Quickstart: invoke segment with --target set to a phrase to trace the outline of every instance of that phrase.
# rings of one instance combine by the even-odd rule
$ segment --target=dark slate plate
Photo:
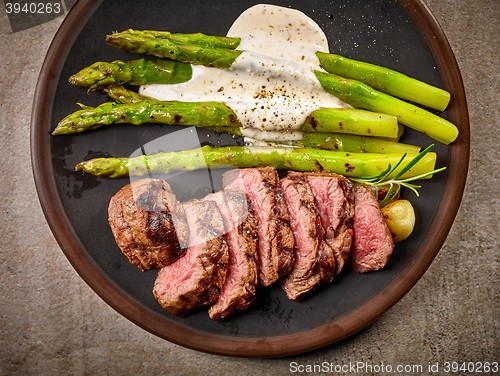
[[[106,101],[106,97],[69,84],[67,77],[93,62],[136,58],[130,54],[115,50],[106,44],[105,35],[128,28],[166,30],[185,33],[198,32],[222,36],[241,12],[257,2],[244,0],[188,1],[159,1],[80,0],[68,14],[49,49],[36,89],[31,128],[32,162],[40,201],[50,227],[67,258],[83,279],[112,307],[139,326],[165,339],[190,348],[218,354],[245,356],[279,356],[312,350],[348,336],[368,325],[404,296],[423,274],[443,244],[459,207],[467,172],[469,148],[469,127],[466,101],[461,76],[452,51],[442,31],[430,12],[420,0],[339,0],[331,1],[307,0],[271,1],[277,5],[290,6],[304,12],[320,25],[328,37],[331,51],[353,58],[389,67],[450,91],[452,95],[450,106],[443,115],[459,127],[460,135],[450,147],[436,143],[434,150],[438,153],[438,167],[447,166],[447,171],[422,184],[420,199],[407,192],[403,194],[415,205],[417,224],[411,238],[396,244],[394,255],[384,270],[363,275],[346,271],[332,284],[321,289],[299,303],[290,301],[278,285],[259,290],[257,302],[245,311],[216,322],[209,319],[206,309],[200,309],[184,319],[174,317],[163,310],[151,293],[157,270],[142,272],[126,260],[115,243],[107,221],[107,207],[110,199],[129,179],[104,179],[73,172],[74,166],[81,161],[99,156],[128,156],[142,147],[149,153],[190,148],[197,144],[230,145],[241,141],[230,136],[170,126],[148,125],[138,126],[128,125],[104,127],[96,131],[70,136],[52,137],[50,133],[60,119],[77,109],[76,102],[94,106]],[[169,182],[180,200],[203,196],[221,188],[221,170],[192,172],[163,177]],[[401,141],[426,146],[434,141],[421,134],[409,130]],[[150,142],[163,136],[163,142]]]

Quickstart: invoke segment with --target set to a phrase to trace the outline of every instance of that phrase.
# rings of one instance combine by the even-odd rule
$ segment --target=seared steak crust
[[[177,200],[168,183],[155,179],[142,179],[128,184],[112,197],[108,209],[108,218],[111,229],[118,246],[127,257],[131,263],[137,266],[142,270],[168,265],[184,254],[185,250],[183,249],[188,237],[188,229],[182,206]]]
[[[283,288],[290,299],[298,300],[325,281],[331,281],[335,270],[335,261],[333,251],[324,239],[324,230],[319,217],[311,189],[304,175],[296,173],[289,173],[289,175],[280,182],[289,211],[290,217],[290,223],[294,236],[295,261],[291,271],[283,280]]]
[[[225,237],[228,247],[229,257],[226,278],[217,301],[209,308],[209,316],[215,320],[227,317],[234,312],[245,309],[255,301],[256,295],[256,287],[258,283],[257,252],[257,224],[245,193],[238,190],[225,190],[205,196],[204,200],[211,200],[216,202],[224,221]]]
[[[249,200],[258,224],[258,240],[259,280],[261,285],[268,286],[289,273],[293,264],[293,234],[290,227],[288,210],[284,199],[282,190],[278,186],[278,177],[276,169],[271,167],[253,168],[230,171],[223,176],[223,184],[227,189],[236,188],[245,192]]]
[[[361,273],[378,270],[384,267],[389,259],[393,251],[393,240],[389,229],[381,211],[377,200],[374,194],[365,187],[359,186],[354,190],[355,206],[355,211],[353,221],[353,225],[354,235],[351,258],[352,267],[356,272]]]
[[[352,219],[354,215],[354,200],[352,184],[348,179],[340,175],[328,172],[305,173],[308,182],[311,187],[325,233],[325,240],[332,249],[335,255],[336,267],[334,275],[338,275],[341,271],[350,255],[352,242]]]
[[[153,293],[163,308],[175,315],[183,317],[196,307],[212,304],[218,297],[226,275],[228,256],[227,246],[223,237],[224,229],[222,218],[215,202],[193,200],[183,204],[190,232],[188,248],[185,255],[175,262],[160,269],[154,286]]]

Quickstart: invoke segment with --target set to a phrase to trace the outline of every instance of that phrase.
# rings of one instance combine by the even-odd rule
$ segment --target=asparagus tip
[[[66,131],[68,130],[60,125],[58,125],[54,130],[52,133],[52,135],[57,136],[57,135],[61,135],[70,134],[70,133]]]

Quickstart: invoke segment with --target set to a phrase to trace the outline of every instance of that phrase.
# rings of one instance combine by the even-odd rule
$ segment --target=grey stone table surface
[[[445,244],[427,272],[411,291],[391,309],[362,331],[342,341],[309,353],[278,359],[252,359],[218,356],[190,350],[161,339],[136,326],[109,307],[86,285],[69,264],[50,231],[38,201],[31,168],[29,136],[31,110],[36,81],[50,43],[64,16],[25,30],[12,32],[3,2],[0,5],[0,114],[0,198],[0,374],[5,375],[161,375],[279,375],[300,373],[294,365],[311,366],[324,363],[342,365],[359,362],[374,366],[389,365],[422,365],[422,372],[417,368],[405,374],[444,374],[444,367],[438,373],[428,369],[428,364],[443,366],[445,362],[499,362],[499,305],[498,274],[500,239],[499,168],[499,130],[500,0],[427,0],[426,2],[444,30],[458,61],[466,88],[471,126],[471,152],[468,179],[461,207]],[[324,374],[384,374],[375,368],[364,372],[325,370]],[[459,370],[448,374],[467,374]]]

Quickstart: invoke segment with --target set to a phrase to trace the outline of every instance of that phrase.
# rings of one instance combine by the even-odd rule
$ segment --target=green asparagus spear
[[[347,133],[361,135],[389,137],[396,137],[398,132],[398,122],[395,116],[358,109],[332,108],[322,108],[311,113],[300,130],[304,132],[328,132]]]
[[[58,125],[52,134],[55,135],[79,133],[86,130],[97,129],[103,125],[128,123],[133,124],[154,123],[188,125],[203,127],[232,127],[236,125],[241,125],[233,111],[223,103],[215,102],[185,102],[171,101],[167,102],[153,101],[144,101],[140,102],[121,104],[108,102],[94,108],[86,107],[64,118]]]
[[[361,82],[354,80],[348,79],[332,74],[326,73],[319,71],[314,72],[325,90],[341,99],[354,107],[389,114],[397,117],[400,122],[435,139],[440,142],[448,144],[454,141],[458,135],[458,130],[456,126],[447,120],[418,107],[393,97],[387,94],[377,91]]]
[[[278,169],[289,169],[297,171],[312,171],[325,170],[351,177],[359,177],[376,175],[386,170],[389,164],[395,166],[404,156],[402,166],[412,160],[417,154],[409,154],[405,156],[400,154],[356,153],[339,152],[309,148],[259,147],[244,147],[240,146],[222,147],[212,147],[208,145],[199,148],[176,152],[161,153],[148,156],[144,155],[132,158],[98,158],[82,162],[75,167],[75,171],[82,171],[96,176],[114,178],[130,176],[142,176],[152,173],[161,173],[166,174],[173,171],[188,171],[207,168],[226,168],[231,167],[246,168],[264,166],[274,166]],[[403,178],[422,175],[434,170],[436,159],[436,153],[428,153],[404,174]],[[404,167],[398,167],[392,172],[395,176]]]
[[[172,33],[166,31],[144,30],[143,31],[130,29],[125,32],[139,36],[145,35],[160,39],[168,39],[174,42],[189,44],[194,44],[208,47],[230,49],[236,49],[240,43],[240,38],[236,38],[223,36],[212,36],[199,33],[188,34]]]
[[[322,52],[316,53],[320,61],[321,66],[328,72],[346,78],[360,81],[375,89],[402,99],[408,100],[441,111],[445,110],[450,100],[450,93],[446,91],[387,68],[343,57],[336,54],[330,54]]]
[[[109,45],[115,48],[129,52],[142,54],[143,53],[163,58],[186,62],[197,65],[204,65],[222,68],[229,68],[242,51],[230,49],[218,48],[196,44],[189,44],[165,38],[158,38],[151,34],[147,33],[139,34],[135,32],[125,31],[126,32],[116,33],[107,36],[107,41]]]
[[[129,103],[135,103],[145,101],[149,101],[158,102],[156,99],[146,96],[137,93],[131,90],[127,89],[121,85],[117,85],[115,86],[111,86],[103,87],[102,90],[118,103],[122,104]],[[215,126],[213,127],[209,126],[203,127],[211,130],[222,133],[228,133],[236,135],[241,136],[241,127],[238,125],[234,126]]]
[[[418,153],[421,148],[415,145],[405,144],[379,137],[371,137],[338,133],[303,133],[303,138],[299,140],[283,141],[270,141],[250,140],[247,144],[255,146],[288,147],[308,147],[336,151],[363,153]]]
[[[63,118],[54,131],[52,135],[72,134],[95,129],[104,125],[129,123],[137,125],[147,123],[174,124],[211,128],[217,130],[221,127],[236,127],[241,125],[236,115],[228,106],[221,102],[190,102],[168,101],[143,101],[131,103],[105,103],[95,108],[87,107]],[[362,135],[376,135],[393,138],[397,137],[399,129],[396,119],[391,116],[384,120],[374,115],[374,124],[368,119],[362,118],[358,121],[352,118],[354,112],[344,112],[348,115],[345,122],[350,124],[348,128],[344,127],[343,118],[338,116],[337,109],[320,109],[311,114],[309,122],[304,126],[307,131],[350,132]],[[140,95],[135,93],[128,97],[119,97],[120,101],[135,101],[141,99]],[[120,89],[116,87],[117,93],[111,94],[118,96]],[[327,115],[333,113],[331,117]]]
[[[114,85],[126,83],[132,85],[157,84],[173,84],[185,82],[190,80],[192,76],[192,68],[190,64],[168,60],[152,60],[138,59],[140,60],[124,61],[117,60],[110,63],[104,62],[97,62],[75,74],[69,78],[69,82],[74,85],[86,87],[94,90],[100,87],[110,85]]]
[[[312,147],[326,150],[352,152],[383,153],[418,153],[422,149],[418,146],[391,141],[382,138],[362,136],[350,134],[334,133],[304,133],[302,140],[290,142],[292,146]]]

